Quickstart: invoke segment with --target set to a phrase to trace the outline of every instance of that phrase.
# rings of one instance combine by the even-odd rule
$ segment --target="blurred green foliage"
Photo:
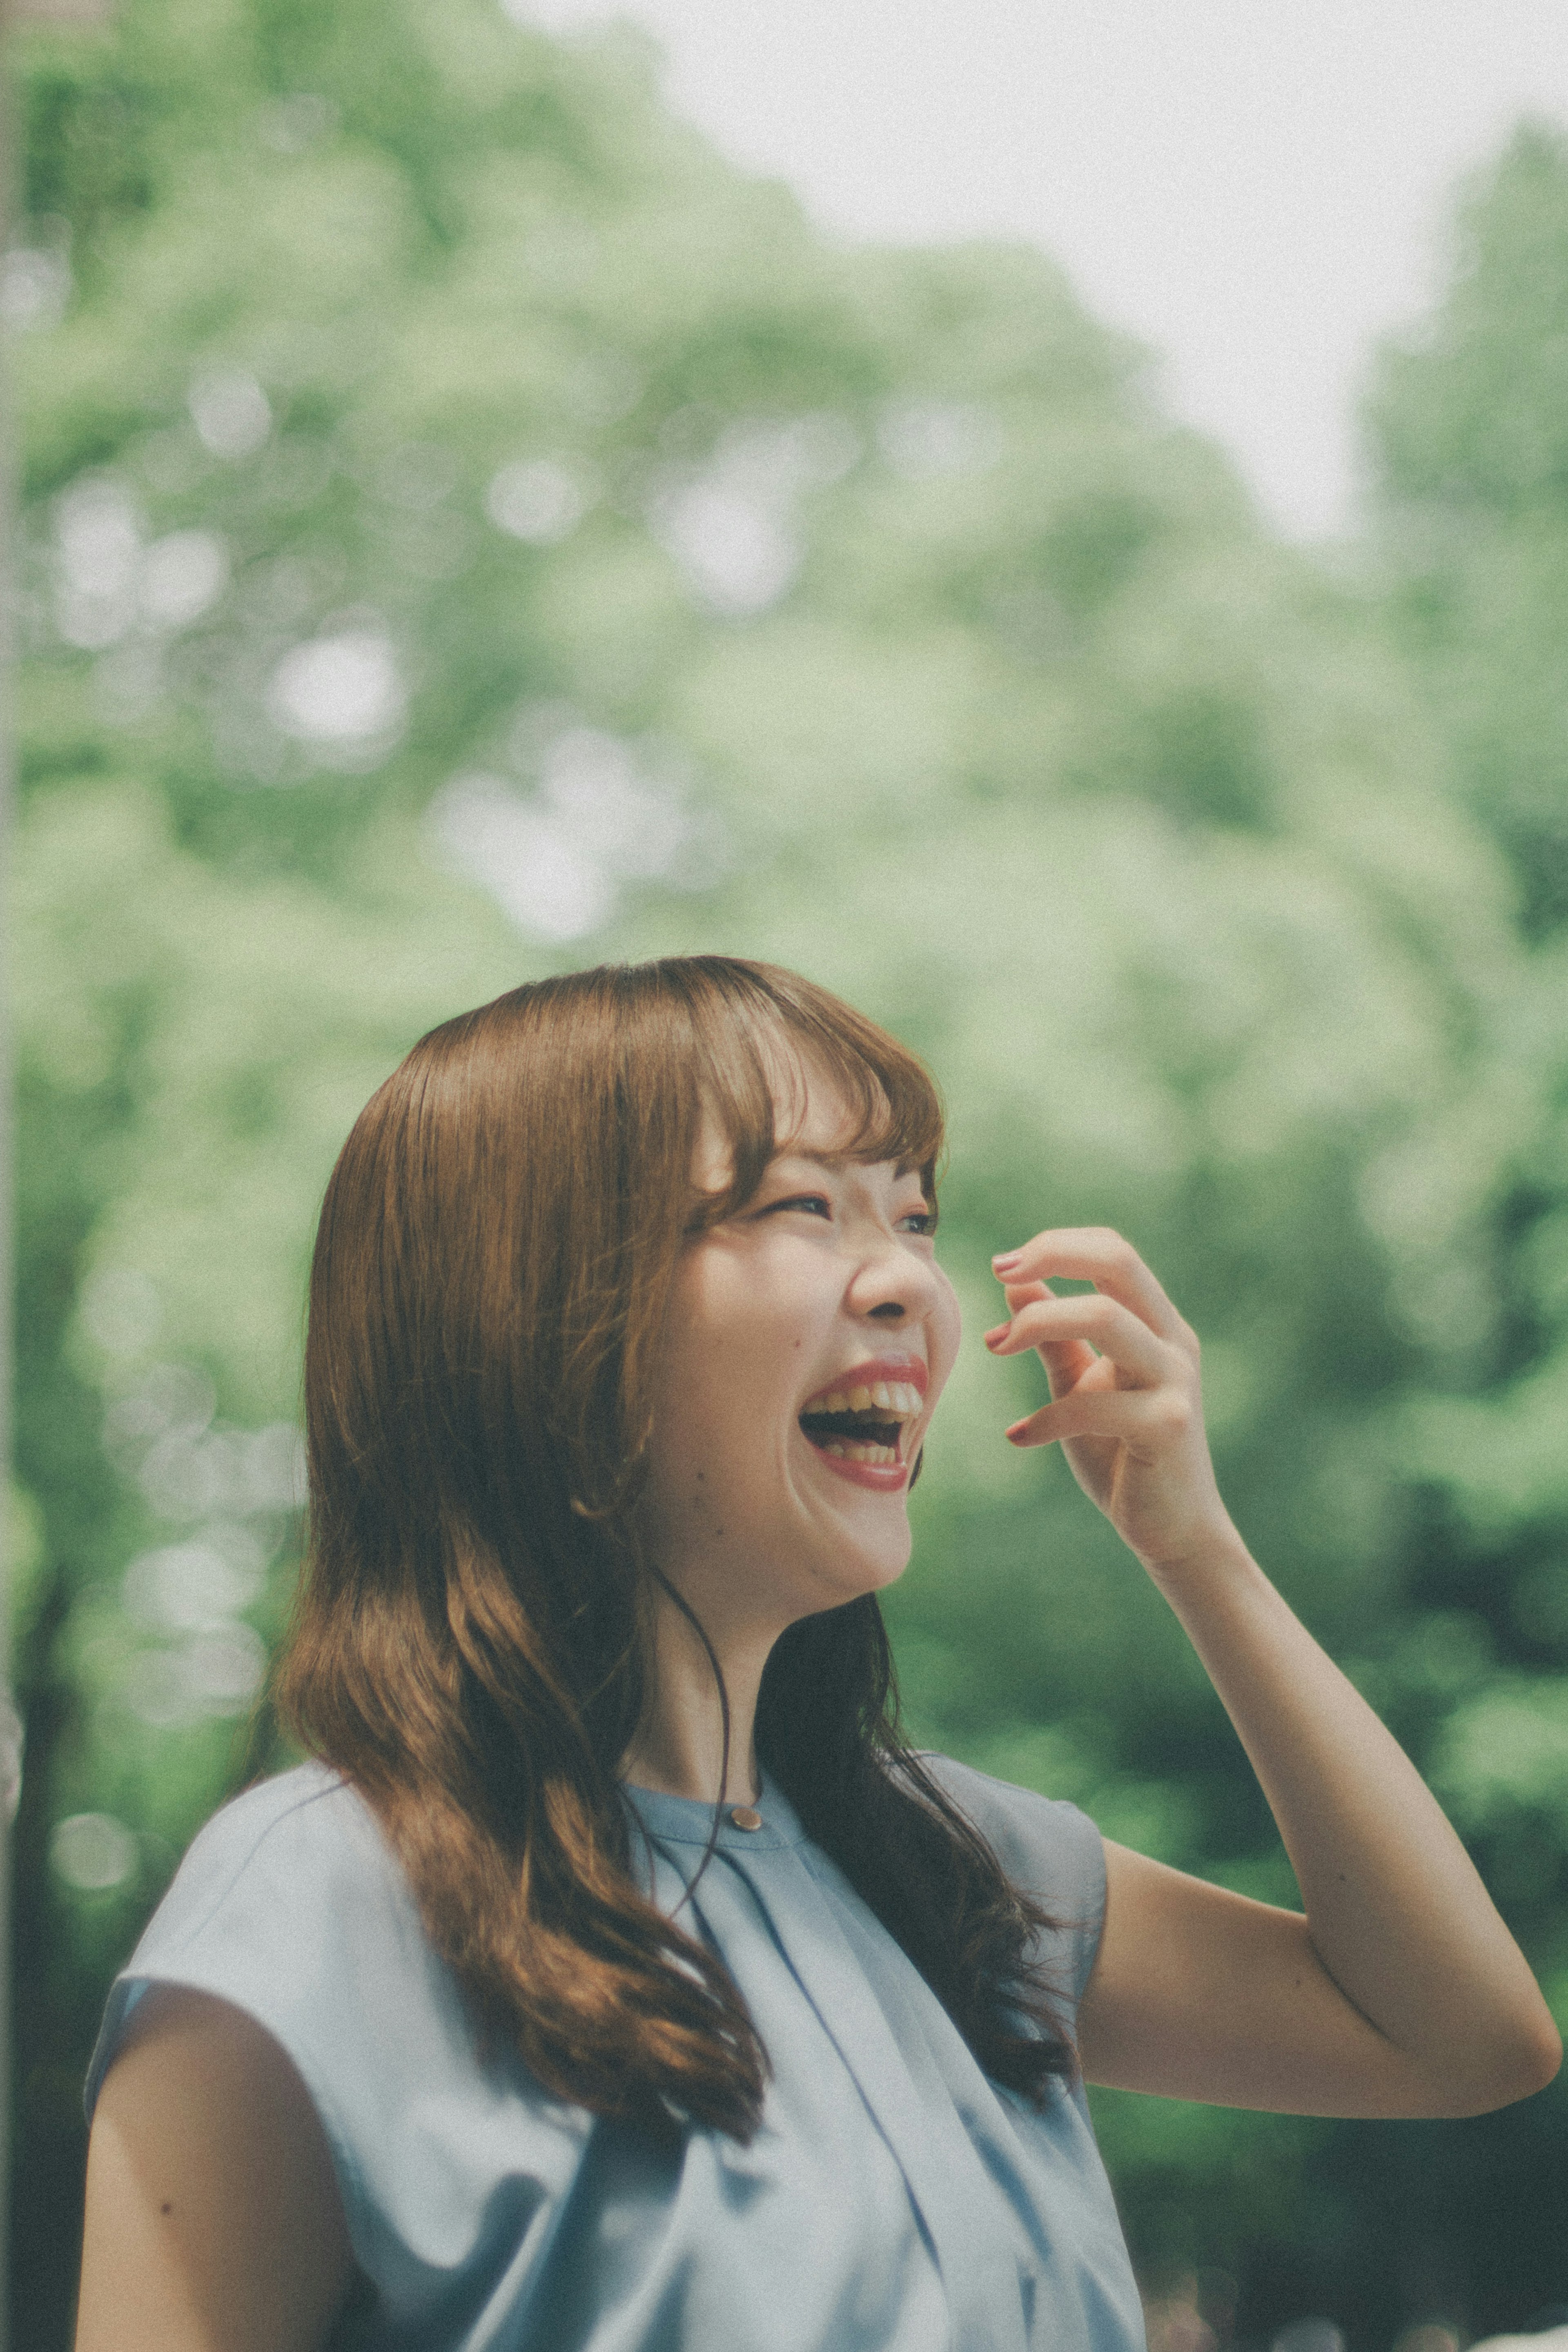
[[[16,2342],[47,2352],[68,2341],[81,2153],[79,2085],[106,1983],[196,1823],[275,1748],[249,1704],[295,1572],[297,1352],[314,1205],[351,1116],[423,1026],[508,984],[579,962],[708,946],[780,959],[843,991],[931,1057],[953,1114],[944,1248],[972,1319],[991,1320],[988,1254],[1049,1222],[1113,1221],[1134,1237],[1202,1332],[1221,1480],[1254,1547],[1437,1782],[1568,2018],[1567,1197],[1561,1002],[1568,850],[1558,618],[1568,597],[1568,152],[1536,130],[1469,194],[1453,290],[1419,346],[1385,355],[1372,413],[1385,492],[1364,561],[1335,576],[1272,543],[1221,457],[1159,414],[1140,353],[1086,318],[1049,261],[1022,248],[846,252],[822,243],[782,188],[741,179],[661,109],[653,57],[628,34],[553,43],[477,0],[124,0],[110,29],[15,40],[26,134],[26,219],[5,283],[24,427],[22,798],[11,887],[22,1123],[15,1663],[29,1743],[17,1843]],[[891,1607],[911,1719],[932,1742],[1091,1808],[1109,1833],[1252,1893],[1294,1899],[1262,1800],[1172,1620],[1053,1460],[1013,1457],[998,1436],[1031,1381],[974,1352],[955,1378],[920,1493],[917,1561]],[[1568,2108],[1556,2092],[1475,2126],[1348,2127],[1105,2097],[1099,2121],[1138,2256],[1232,2273],[1245,2336],[1325,2309],[1368,2347],[1433,2315],[1480,2332],[1568,2294],[1548,2184],[1568,2156]]]

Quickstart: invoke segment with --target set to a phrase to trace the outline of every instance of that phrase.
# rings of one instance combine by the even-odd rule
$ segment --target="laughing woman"
[[[877,1595],[906,1565],[908,1487],[958,1345],[958,1308],[934,1250],[940,1110],[925,1073],[892,1038],[825,992],[778,969],[707,957],[581,973],[517,991],[425,1037],[360,1117],[328,1188],[312,1274],[306,1378],[309,1562],[276,1696],[311,1760],[251,1790],[208,1824],[114,1990],[96,2062],[78,2352],[285,2352],[337,2343],[439,2352],[1127,2352],[1143,2342],[1138,2298],[1083,2098],[1084,2081],[1255,2108],[1338,2116],[1465,2116],[1535,2091],[1561,2055],[1549,2011],[1458,1840],[1398,1748],[1249,1558],[1217,1491],[1202,1428],[1197,1339],[1133,1249],[1108,1231],[1048,1230],[995,1261],[1007,1309],[987,1346],[1042,1355],[1054,1400],[1006,1433],[1016,1445],[1056,1444],[1178,1615],[1234,1722],[1281,1828],[1305,1912],[1254,1903],[1105,1843],[1082,1813],[903,1744]]]

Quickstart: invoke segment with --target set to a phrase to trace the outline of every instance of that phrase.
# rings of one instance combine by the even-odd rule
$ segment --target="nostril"
[[[871,1310],[871,1319],[901,1320],[907,1309],[902,1303],[891,1300],[883,1303]]]

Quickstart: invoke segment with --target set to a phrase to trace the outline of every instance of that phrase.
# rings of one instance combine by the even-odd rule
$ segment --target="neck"
[[[779,1629],[709,1623],[699,1609],[724,1680],[730,1717],[727,1770],[719,1787],[724,1751],[723,1713],[710,1658],[695,1629],[667,1594],[655,1586],[650,1690],[643,1719],[622,1762],[622,1776],[635,1785],[711,1803],[750,1804],[758,1793],[755,1738],[756,1707],[763,1669]]]

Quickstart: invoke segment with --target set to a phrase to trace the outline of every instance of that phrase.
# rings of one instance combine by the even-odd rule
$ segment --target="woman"
[[[1048,1231],[995,1260],[1007,1309],[987,1346],[1042,1355],[1054,1400],[1007,1432],[1020,1447],[1055,1443],[1177,1612],[1249,1752],[1297,1871],[1306,1916],[1246,1900],[1103,1842],[1081,1813],[902,1745],[876,1596],[907,1561],[907,1493],[959,1339],[956,1301],[933,1255],[939,1107],[914,1057],[826,992],[774,968],[704,957],[582,973],[517,991],[427,1036],[360,1117],[328,1188],[313,1269],[305,1383],[311,1498],[308,1570],[276,1696],[313,1760],[247,1792],[204,1831],[113,1994],[96,2064],[78,2352],[285,2352],[325,2343],[630,2352],[1135,2347],[1139,2304],[1082,2095],[1083,2080],[1285,2112],[1468,2115],[1540,2088],[1561,2056],[1550,2013],[1454,1834],[1396,1745],[1250,1561],[1217,1494],[1200,1421],[1197,1340],[1129,1245],[1105,1231]]]

